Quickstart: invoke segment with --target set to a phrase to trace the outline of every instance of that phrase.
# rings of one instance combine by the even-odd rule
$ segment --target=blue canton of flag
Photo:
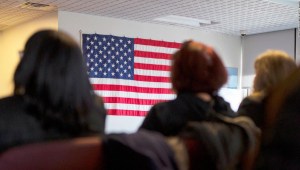
[[[88,70],[88,74],[90,78],[108,78],[127,79],[134,80],[134,42],[133,38],[121,37],[109,35],[89,34],[83,34],[83,45],[82,43],[84,57],[86,58],[86,62]]]

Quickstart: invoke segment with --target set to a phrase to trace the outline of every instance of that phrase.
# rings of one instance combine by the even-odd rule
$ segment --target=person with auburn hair
[[[0,100],[0,152],[13,146],[48,140],[78,137],[80,136],[99,135],[104,133],[104,128],[106,113],[102,99],[94,94],[86,72],[85,65],[79,45],[68,35],[62,32],[51,30],[42,30],[33,34],[26,43],[24,53],[14,75],[14,82],[15,86],[13,95]]]
[[[287,77],[292,71],[296,69],[297,66],[294,60],[286,53],[282,51],[278,50],[268,50],[257,57],[254,64],[255,71],[256,73],[253,84],[253,93],[242,101],[237,111],[239,115],[243,115],[252,118],[258,127],[260,127],[263,125],[265,101],[271,90],[275,85]]]
[[[173,100],[156,104],[150,110],[140,128],[141,129],[146,129],[160,132],[161,133],[166,136],[172,136],[177,135],[182,128],[186,125],[188,121],[200,121],[208,119],[210,114],[213,112],[230,116],[235,116],[229,104],[221,97],[217,95],[218,90],[227,82],[227,72],[221,60],[213,48],[209,47],[205,44],[193,41],[185,41],[182,45],[179,51],[172,55],[173,61],[171,69],[171,78],[173,89],[177,94],[177,98]]]

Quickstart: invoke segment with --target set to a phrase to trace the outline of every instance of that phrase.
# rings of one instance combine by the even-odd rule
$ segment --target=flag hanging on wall
[[[180,47],[180,43],[137,38],[122,37],[110,35],[90,34],[82,34],[82,44],[83,54],[86,59],[88,74],[91,82],[96,93],[104,98],[105,106],[108,111],[108,114],[113,115],[140,116],[144,116],[150,110],[151,106],[159,102],[174,99],[175,95],[171,89],[170,77],[171,55]]]

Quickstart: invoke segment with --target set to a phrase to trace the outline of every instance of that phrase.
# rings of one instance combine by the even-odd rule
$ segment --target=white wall
[[[192,39],[203,42],[212,46],[213,46],[222,58],[226,67],[235,67],[239,68],[241,52],[241,40],[239,36],[230,36],[228,35],[210,32],[202,32],[197,30],[187,29],[171,26],[165,26],[153,24],[142,23],[130,21],[90,15],[60,11],[58,13],[58,29],[67,32],[79,42],[80,42],[80,29],[84,33],[90,33],[109,34],[121,36],[148,38],[169,41],[182,42],[188,39]],[[134,132],[143,120],[143,117],[117,116],[108,116],[106,130],[107,133],[114,132]]]
[[[243,39],[243,51],[244,55],[243,62],[243,78],[242,83],[243,81],[242,87],[246,87],[247,88],[252,87],[253,81],[255,75],[254,64],[255,58],[261,53],[269,49],[275,49],[282,50],[286,52],[292,57],[294,57],[295,49],[295,30],[293,29],[288,29],[290,30],[285,30],[258,34],[246,36]]]
[[[233,89],[225,88],[221,88],[219,92],[219,95],[224,97],[223,98],[227,101],[230,102],[231,108],[235,111],[237,111],[241,101],[245,96],[245,90],[243,89]]]
[[[296,29],[295,35],[296,33],[295,37],[296,35],[296,61],[299,66],[300,62],[300,30],[298,29]]]
[[[214,47],[221,56],[224,62],[227,67],[239,67],[240,55],[240,51],[241,45],[239,36],[231,36],[223,34],[208,32],[203,32],[195,30],[189,29],[185,29],[173,26],[165,26],[153,24],[141,23],[127,20],[123,20],[111,18],[90,15],[60,11],[58,13],[58,26],[59,30],[63,30],[71,34],[79,43],[80,37],[79,30],[82,30],[83,33],[88,33],[111,34],[121,36],[148,38],[160,40],[181,42],[188,39],[192,39],[204,42]]]
[[[20,59],[19,55],[19,51],[22,51],[27,40],[32,34],[38,30],[43,29],[53,29],[57,30],[58,26],[57,16],[57,12],[52,13],[21,24],[15,26],[7,29],[1,32],[0,37],[0,93],[0,97],[8,96],[12,93],[13,89],[13,75],[16,67]]]

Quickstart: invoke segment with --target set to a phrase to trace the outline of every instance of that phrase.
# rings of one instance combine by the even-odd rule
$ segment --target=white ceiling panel
[[[206,31],[213,31],[233,35],[239,35],[241,30],[246,30],[246,34],[253,34],[281,30],[294,28],[298,27],[299,17],[298,10],[299,4],[298,0],[33,0],[29,2],[51,5],[55,6],[57,10],[89,14],[109,17],[130,20],[147,23],[170,25],[170,23],[154,20],[157,18],[170,15],[174,15],[193,18],[201,20],[210,20],[215,24],[200,26],[189,26],[181,24],[172,24],[177,26]],[[41,16],[50,12],[48,11],[20,8],[19,5],[27,1],[19,0],[0,0],[0,31],[12,26],[32,19]]]

